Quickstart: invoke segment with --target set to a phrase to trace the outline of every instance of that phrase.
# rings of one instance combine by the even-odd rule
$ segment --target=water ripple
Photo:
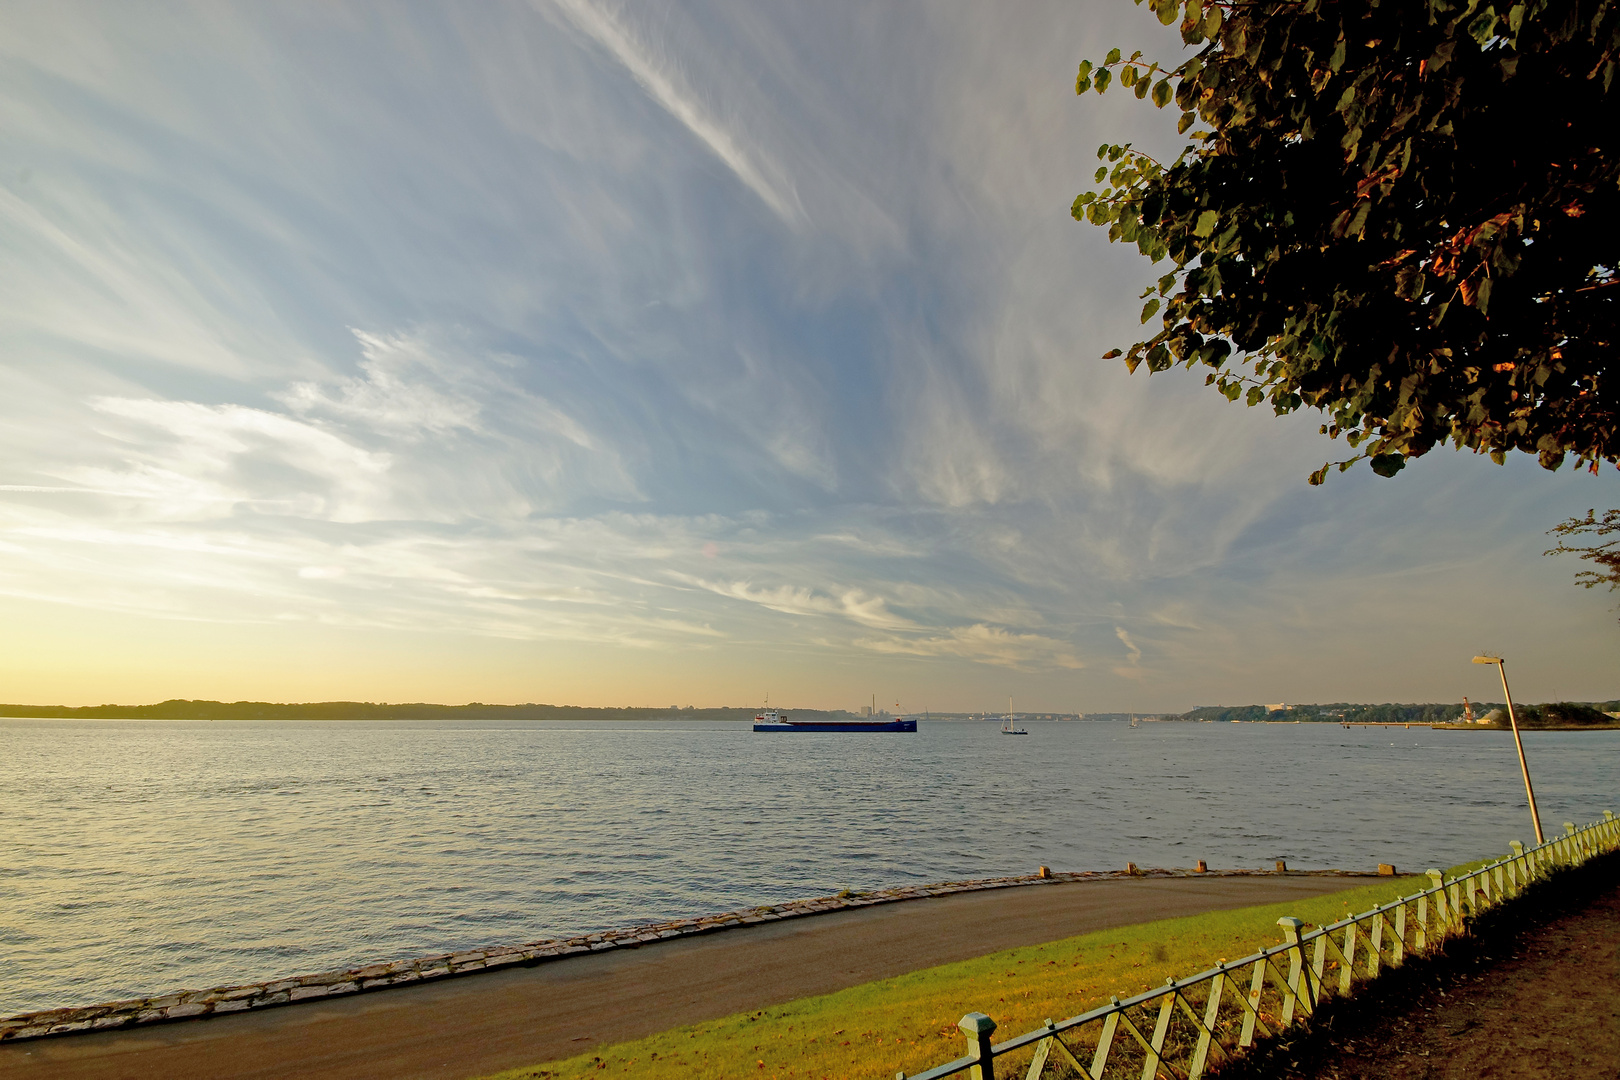
[[[755,735],[741,724],[162,723],[0,720],[0,971],[0,1013],[272,977],[502,942],[523,942],[855,889],[1027,872],[1041,863],[1065,870],[1189,864],[1366,868],[1383,861],[1418,870],[1497,852],[1530,833],[1510,738],[1502,733],[1338,728],[1333,725],[1030,723],[1029,738],[1004,739],[991,724],[927,722],[915,736]],[[1620,742],[1614,733],[1533,733],[1526,740],[1546,823],[1590,820],[1609,807]]]

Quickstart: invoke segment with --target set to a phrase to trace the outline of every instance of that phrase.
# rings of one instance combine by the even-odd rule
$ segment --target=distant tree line
[[[681,719],[686,720],[749,720],[758,709],[737,707],[701,708],[598,708],[541,704],[495,705],[474,702],[463,705],[421,703],[329,702],[305,703],[233,702],[175,699],[151,705],[105,705],[81,707],[0,704],[0,716],[19,718],[50,718],[249,721],[258,720],[485,720],[542,720],[581,721]],[[854,715],[843,711],[792,710],[791,716],[845,718]]]
[[[1620,702],[1613,701],[1598,703],[1581,703],[1561,702],[1515,708],[1516,718],[1520,726],[1526,728],[1610,726],[1620,723],[1615,717],[1607,714],[1620,711]],[[1494,721],[1494,726],[1505,728],[1509,726],[1505,712]]]
[[[1275,721],[1390,723],[1458,723],[1465,718],[1464,704],[1354,704],[1298,705],[1279,710],[1270,710],[1264,705],[1199,707],[1174,718],[1191,721]],[[1520,727],[1585,726],[1616,724],[1616,718],[1606,714],[1620,711],[1620,701],[1586,703],[1553,703],[1515,707]],[[1500,726],[1508,726],[1504,703],[1472,702],[1476,719],[1501,713]]]

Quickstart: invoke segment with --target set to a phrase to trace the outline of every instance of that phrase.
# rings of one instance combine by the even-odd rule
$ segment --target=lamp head
[[[1499,657],[1481,655],[1473,658],[1472,662],[1476,664],[1481,664],[1500,665],[1503,659]]]

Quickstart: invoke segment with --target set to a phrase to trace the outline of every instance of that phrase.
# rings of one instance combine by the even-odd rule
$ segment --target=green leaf
[[[1312,486],[1321,486],[1325,481],[1327,473],[1332,463],[1325,463],[1320,469],[1311,473],[1309,477],[1309,484]]]
[[[1370,201],[1364,200],[1358,206],[1345,231],[1344,235],[1349,236],[1361,237],[1364,233],[1365,225],[1372,205]]]
[[[1105,360],[1119,358],[1122,354],[1122,350],[1116,348],[1105,353],[1101,358]]]
[[[1121,56],[1121,50],[1116,47],[1109,51],[1104,62],[1105,67],[1110,67],[1120,62]]]
[[[1134,65],[1126,65],[1121,70],[1119,74],[1119,82],[1122,87],[1129,88],[1133,86],[1138,80],[1138,72]]]
[[[1611,411],[1593,415],[1615,328],[1607,272],[1617,245],[1598,236],[1616,189],[1606,156],[1613,110],[1570,108],[1560,117],[1556,153],[1514,157],[1484,112],[1503,100],[1529,102],[1583,93],[1600,104],[1620,77],[1620,0],[1377,0],[1345,5],[1318,0],[1135,0],[1158,14],[1179,5],[1186,51],[1176,67],[1135,57],[1085,69],[1093,90],[1119,81],[1163,110],[1175,103],[1179,153],[1161,163],[1124,146],[1102,150],[1103,176],[1072,211],[1154,263],[1155,287],[1138,299],[1144,341],[1125,347],[1132,365],[1202,366],[1223,397],[1284,413],[1316,408],[1352,446],[1311,479],[1319,484],[1335,466],[1367,468],[1387,476],[1444,442],[1503,458],[1519,451],[1586,464],[1620,461]],[[1512,295],[1495,304],[1495,281],[1506,280]]]
[[[1106,177],[1109,171],[1106,165],[1098,167],[1094,177],[1094,183],[1102,183]]]
[[[1155,0],[1155,13],[1162,25],[1169,25],[1176,22],[1180,13],[1178,0]]]
[[[1112,73],[1109,69],[1105,68],[1096,72],[1094,81],[1096,91],[1100,94],[1104,92],[1110,84],[1112,77]]]
[[[1406,457],[1395,452],[1394,454],[1375,454],[1370,456],[1369,461],[1371,468],[1377,475],[1388,478],[1393,476],[1403,469],[1406,463]]]

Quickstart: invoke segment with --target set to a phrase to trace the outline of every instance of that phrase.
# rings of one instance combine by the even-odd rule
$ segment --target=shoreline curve
[[[86,1006],[40,1010],[0,1019],[0,1045],[59,1041],[60,1037],[126,1032],[131,1029],[242,1014],[457,979],[480,973],[535,967],[589,954],[602,954],[737,929],[925,899],[981,892],[1092,882],[1120,882],[1174,879],[1213,881],[1236,879],[1372,879],[1378,874],[1332,870],[1301,871],[1140,869],[1132,871],[1065,872],[908,886],[809,899],[568,938],[442,954],[267,981],[169,993]]]

